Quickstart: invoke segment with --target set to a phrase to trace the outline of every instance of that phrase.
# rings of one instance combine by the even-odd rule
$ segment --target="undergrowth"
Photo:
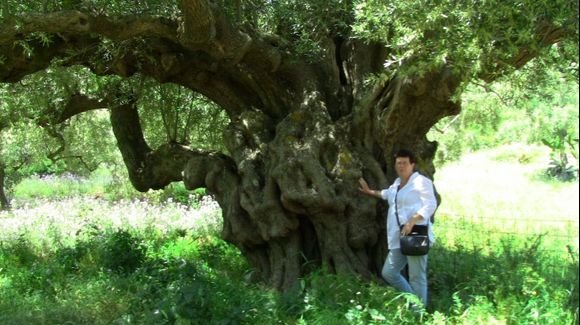
[[[415,312],[407,306],[416,298],[395,291],[379,281],[366,281],[353,277],[328,274],[321,269],[300,279],[295,288],[282,293],[245,280],[250,268],[237,249],[212,234],[199,235],[178,229],[159,236],[157,232],[103,229],[93,226],[71,246],[48,250],[24,237],[0,243],[0,324],[42,323],[88,323],[95,324],[128,323],[151,324],[258,324],[280,323],[315,324],[397,324],[418,322],[436,324],[450,323],[467,324],[497,322],[501,323],[572,324],[578,322],[578,252],[570,251],[563,257],[530,239],[506,240],[492,248],[481,250],[441,241],[430,254],[430,305],[425,312]]]
[[[192,196],[179,187],[138,198],[98,197],[101,188],[84,185],[80,180],[75,192],[86,196],[70,197],[71,187],[45,194],[40,193],[47,180],[37,179],[21,187],[23,195],[13,211],[0,213],[0,324],[417,324],[577,324],[579,300],[577,219],[570,217],[577,205],[569,203],[556,206],[553,202],[572,202],[574,192],[569,185],[548,184],[522,176],[522,171],[533,177],[531,165],[535,158],[514,167],[504,163],[520,157],[503,155],[499,165],[488,166],[480,156],[466,163],[473,184],[462,186],[465,173],[457,167],[440,172],[448,182],[436,184],[445,197],[438,213],[436,227],[437,241],[429,256],[429,305],[425,311],[409,308],[417,298],[396,291],[378,279],[369,281],[350,276],[329,274],[321,269],[300,278],[294,287],[284,292],[272,291],[265,283],[250,281],[255,275],[237,248],[220,239],[218,234],[222,226],[218,206],[200,191]],[[508,192],[517,193],[516,203],[504,202]],[[501,187],[493,186],[493,179],[510,179]],[[71,178],[62,182],[78,182]],[[456,217],[471,214],[471,218]]]

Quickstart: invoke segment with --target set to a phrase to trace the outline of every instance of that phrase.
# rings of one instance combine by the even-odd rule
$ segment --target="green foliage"
[[[173,183],[161,190],[142,193],[134,189],[129,182],[126,169],[122,166],[102,166],[87,176],[76,175],[71,173],[54,174],[50,173],[41,176],[36,174],[24,178],[14,185],[11,192],[14,199],[18,201],[41,200],[55,200],[76,197],[86,197],[101,198],[113,201],[138,199],[139,200],[147,200],[160,204],[168,202],[176,202],[194,208],[199,208],[202,201],[207,195],[205,187],[191,191],[187,190],[183,183]],[[28,168],[25,173],[30,173]]]
[[[389,53],[385,60],[386,74],[391,76],[396,72],[402,74],[419,75],[444,64],[450,66],[456,73],[472,77],[500,66],[500,72],[510,68],[502,65],[524,49],[530,52],[538,53],[548,62],[573,62],[577,64],[561,69],[578,77],[578,47],[577,43],[578,23],[577,18],[578,4],[573,1],[533,1],[529,0],[469,2],[445,1],[390,1],[368,0],[346,1],[342,0],[324,1],[317,0],[303,1],[256,1],[242,1],[239,9],[232,3],[224,6],[232,16],[237,15],[246,23],[261,31],[278,35],[286,40],[295,51],[306,55],[314,60],[324,53],[324,38],[343,39],[352,36],[366,40],[384,42]],[[576,36],[560,43],[557,55],[540,51],[542,39],[536,35],[546,21],[567,30]]]
[[[539,136],[542,143],[551,149],[551,159],[550,166],[546,171],[547,175],[561,181],[570,181],[578,178],[578,117],[579,119],[577,102],[576,105],[572,104],[568,105],[541,117],[543,127],[541,127]],[[570,163],[571,158],[576,160]]]
[[[52,257],[43,258],[22,250],[19,245],[1,246],[0,259],[4,290],[1,297],[15,299],[25,306],[35,302],[35,296],[45,300],[37,306],[40,313],[24,313],[21,307],[2,314],[0,321],[20,320],[37,321],[48,314],[56,322],[71,320],[74,313],[66,313],[67,299],[81,299],[90,295],[89,302],[80,301],[73,307],[78,313],[85,314],[93,322],[126,319],[144,323],[189,322],[202,319],[208,323],[269,323],[398,324],[413,323],[438,324],[442,321],[465,324],[494,321],[507,322],[554,322],[573,323],[578,302],[577,251],[573,260],[562,260],[541,245],[529,246],[521,245],[526,241],[504,241],[500,245],[482,252],[462,246],[453,247],[444,242],[433,250],[430,261],[431,297],[432,307],[418,314],[407,306],[416,299],[379,284],[351,277],[332,275],[320,270],[302,279],[296,288],[283,293],[274,293],[243,282],[242,278],[248,267],[233,247],[216,238],[171,237],[155,238],[140,234],[132,240],[151,243],[147,256],[137,268],[117,274],[95,272],[84,260],[90,255],[98,255],[99,245],[94,244],[57,251]],[[10,300],[0,299],[0,311],[12,307]],[[106,288],[114,288],[108,295],[98,291]],[[29,258],[29,263],[23,264],[15,262]],[[100,238],[95,234],[90,241],[94,243]],[[214,264],[218,259],[230,262]],[[186,249],[176,252],[177,245]],[[115,243],[119,237],[111,235]],[[55,312],[45,309],[57,307]],[[107,262],[98,258],[96,263]]]
[[[521,321],[542,323],[549,322],[549,315],[557,314],[562,315],[564,323],[571,323],[576,315],[564,310],[574,311],[578,305],[578,288],[567,286],[577,279],[578,251],[566,256],[564,251],[552,250],[555,246],[541,245],[542,237],[511,237],[504,235],[497,238],[482,236],[478,238],[468,235],[478,228],[480,236],[484,230],[484,225],[471,226],[457,234],[458,228],[447,228],[445,222],[439,230],[440,236],[443,240],[440,247],[436,247],[430,259],[431,276],[434,308],[438,310],[449,310],[458,316],[473,312],[473,308],[480,308],[483,302],[487,313],[501,315],[508,323]],[[460,241],[448,241],[447,231],[468,240]],[[455,301],[449,301],[438,295],[452,295]]]
[[[557,180],[566,182],[576,180],[578,179],[578,168],[570,165],[569,166],[566,159],[562,159],[552,158],[549,166],[546,170],[547,176],[553,178]]]
[[[420,74],[442,65],[449,65],[457,74],[474,76],[499,67],[504,70],[509,67],[502,65],[524,49],[535,52],[540,51],[541,39],[537,37],[538,27],[542,22],[549,21],[575,32],[577,39],[578,21],[573,15],[578,12],[578,4],[571,1],[489,1],[466,2],[450,1],[409,1],[390,2],[371,0],[355,2],[355,22],[352,28],[357,36],[371,40],[389,40],[387,45],[390,53],[385,65],[389,71],[385,72],[391,75],[400,68],[399,73],[415,75]],[[565,45],[567,51],[562,51],[561,56],[566,55],[568,60],[577,64],[578,50],[576,39]],[[412,65],[402,65],[408,61],[413,61]],[[577,77],[577,65],[574,72]]]
[[[577,17],[578,3],[569,0],[549,1],[535,1],[531,0],[458,2],[449,0],[429,1],[331,0],[276,0],[250,0],[246,1],[216,1],[234,24],[249,30],[277,36],[279,46],[291,48],[295,53],[304,55],[314,62],[326,53],[329,40],[345,39],[351,36],[369,41],[380,41],[385,43],[389,51],[385,64],[386,74],[392,75],[397,71],[402,74],[422,74],[445,63],[460,74],[472,77],[499,68],[500,74],[510,69],[505,63],[524,50],[528,53],[539,54],[547,63],[576,62],[575,66],[562,66],[562,71],[578,76],[578,21]],[[63,1],[25,2],[6,0],[0,10],[0,18],[23,12],[48,12],[73,9],[104,15],[156,15],[170,18],[179,17],[180,11],[178,1],[145,0],[137,3],[126,0],[107,1],[99,0],[84,1],[72,0]],[[548,23],[567,32],[560,45],[557,57],[543,52],[543,37],[539,33]],[[115,46],[114,51],[123,51],[124,46]]]
[[[22,235],[13,241],[6,243],[2,242],[0,247],[3,253],[5,252],[9,252],[2,255],[1,263],[11,264],[20,267],[29,267],[33,265],[38,259],[35,253],[26,237]]]
[[[86,69],[76,67],[67,69],[54,68],[25,78],[21,83],[10,85],[1,85],[0,90],[0,116],[5,124],[0,133],[0,160],[6,166],[7,180],[5,185],[7,192],[11,195],[12,189],[22,178],[35,174],[43,176],[63,173],[67,171],[85,175],[102,164],[114,164],[120,161],[120,155],[116,149],[107,113],[101,112],[88,112],[63,124],[55,125],[54,121],[64,109],[64,98],[68,98],[74,93],[95,92],[89,88],[94,78]],[[45,196],[55,189],[30,187],[28,193],[18,193],[24,195],[37,196],[43,191]],[[55,195],[66,195],[67,189],[60,186]],[[79,187],[74,183],[69,182],[73,190]]]
[[[100,262],[106,269],[114,272],[131,273],[142,264],[145,256],[146,250],[145,248],[134,235],[125,230],[118,230],[105,235],[102,242],[101,251],[99,255]]]
[[[551,77],[545,80],[542,87],[522,88],[522,82],[531,76],[526,73],[515,73],[513,80],[498,82],[492,85],[470,85],[462,98],[462,112],[457,116],[442,119],[430,132],[429,137],[440,144],[436,158],[436,164],[441,165],[458,159],[465,153],[512,143],[544,144],[553,150],[553,158],[567,166],[575,164],[577,169],[578,110],[578,88],[576,82],[565,79],[558,71],[551,70],[546,72]]]
[[[216,104],[204,97],[180,86],[173,84],[158,84],[150,80],[143,80],[137,93],[140,95],[138,103],[141,120],[146,138],[151,147],[155,148],[162,144],[170,142],[191,145],[199,149],[225,150],[223,144],[222,131],[230,121],[225,114]]]
[[[57,199],[80,194],[92,194],[100,192],[94,189],[91,184],[89,184],[82,182],[82,178],[71,174],[64,174],[63,176],[57,177],[49,175],[45,176],[31,176],[24,179],[15,186],[14,191],[14,196],[23,199],[53,198]]]
[[[48,12],[64,10],[88,10],[96,13],[109,14],[163,14],[170,15],[178,12],[177,1],[173,0],[170,1],[152,0],[139,1],[138,3],[128,0],[116,0],[112,1],[104,0],[66,0],[26,1],[4,0],[0,9],[0,19],[9,17],[22,12]]]
[[[183,183],[181,182],[179,183],[173,183],[166,187],[162,192],[160,198],[162,201],[166,201],[170,199],[187,205],[191,203],[193,198],[196,202],[199,201],[200,197],[186,189]]]
[[[301,1],[285,0],[270,2],[270,7],[265,16],[260,21],[262,30],[284,37],[296,51],[299,54],[307,56],[311,60],[315,60],[326,53],[326,38],[344,38],[350,35],[351,25],[353,19],[352,2],[343,0],[323,0]]]
[[[160,323],[189,322],[199,320],[210,323],[239,323],[248,319],[248,315],[260,300],[255,289],[229,281],[225,281],[222,277],[227,276],[216,269],[210,268],[201,260],[172,259],[164,261],[157,261],[137,276],[151,279],[151,284],[144,288],[145,298],[151,299],[151,303],[145,306],[144,314],[136,316],[150,323]]]
[[[81,262],[83,258],[89,254],[89,246],[83,242],[79,242],[73,247],[69,247],[65,246],[57,250],[54,257],[56,263],[62,266],[65,272],[72,273],[80,270],[81,266]]]
[[[80,188],[78,182],[61,179],[50,187],[41,186],[42,181],[31,179],[20,185],[16,197],[62,197],[76,193],[102,195],[106,192],[109,197],[118,198],[139,196],[128,184],[127,172],[122,167],[122,161],[111,130],[108,112],[102,110],[90,111],[74,117],[60,125],[53,125],[54,121],[64,109],[65,98],[78,93],[94,98],[107,98],[113,90],[117,95],[114,100],[120,104],[127,100],[123,93],[135,93],[143,96],[138,104],[141,110],[146,137],[154,147],[169,141],[195,145],[200,148],[223,150],[221,132],[228,120],[215,105],[185,89],[172,85],[160,86],[136,77],[121,85],[117,77],[97,77],[84,68],[75,67],[67,70],[55,68],[28,77],[19,84],[1,86],[0,91],[0,115],[6,124],[1,131],[0,160],[7,168],[7,192],[24,177],[36,174],[41,178],[68,171],[78,175],[86,175],[102,166],[111,169],[113,174],[108,183],[98,184],[93,188]],[[184,203],[189,201],[184,189],[177,186],[165,192],[164,198],[174,195]]]
[[[445,64],[467,80],[482,74],[524,49],[531,53],[539,52],[539,58],[526,66],[520,84],[537,85],[553,82],[548,79],[554,72],[546,67],[556,67],[566,78],[577,73],[578,42],[569,42],[570,37],[549,49],[540,51],[536,33],[547,21],[577,36],[577,3],[570,1],[495,1],[475,2],[435,1],[404,2],[323,0],[298,1],[292,0],[276,1],[253,0],[216,2],[234,22],[247,31],[278,35],[270,38],[278,46],[306,56],[313,62],[323,57],[329,48],[350,37],[360,38],[368,41],[384,41],[389,54],[385,59],[386,74],[389,78],[395,73],[414,75],[420,74]],[[139,75],[124,79],[109,76],[97,77],[86,68],[76,67],[60,68],[58,59],[45,71],[26,77],[21,83],[2,87],[0,113],[3,131],[0,159],[5,166],[33,165],[24,173],[58,173],[68,169],[80,175],[96,168],[101,164],[114,165],[122,162],[116,149],[105,111],[86,113],[58,126],[52,124],[72,94],[80,93],[91,98],[101,99],[114,97],[113,104],[125,103],[131,98],[137,98],[145,136],[153,148],[167,142],[177,142],[205,149],[224,150],[221,132],[229,120],[216,105],[200,95],[173,84],[161,84]],[[1,8],[1,17],[7,19],[21,13],[78,9],[92,14],[109,15],[149,15],[173,18],[179,16],[179,1],[148,0],[135,3],[127,0],[105,1],[19,1],[5,0]],[[524,124],[502,129],[499,122],[510,116],[518,122],[521,112],[499,114],[495,104],[484,110],[466,109],[461,125],[469,124],[469,130],[448,141],[440,161],[456,158],[466,150],[484,148],[523,136]],[[93,65],[105,71],[110,59],[128,54],[139,56],[139,48],[149,47],[145,39],[133,40],[130,47],[105,38],[94,50],[103,58]],[[30,42],[51,43],[51,35],[35,33],[14,45],[31,52]],[[569,175],[570,167],[559,157],[551,174]],[[155,64],[150,57],[137,57],[138,62],[149,65]],[[9,185],[17,183],[17,176],[9,172]],[[46,166],[44,157],[49,157],[53,166]],[[42,131],[35,125],[45,125]]]

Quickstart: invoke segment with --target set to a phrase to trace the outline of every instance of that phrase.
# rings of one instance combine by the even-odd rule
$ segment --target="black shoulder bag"
[[[400,242],[401,254],[409,256],[418,256],[425,255],[428,253],[430,246],[430,242],[428,234],[428,224],[426,225],[414,225],[411,232],[404,236],[400,234]],[[399,189],[397,189],[395,200],[395,214],[400,230],[403,228],[400,222],[399,217],[397,205],[397,198]]]

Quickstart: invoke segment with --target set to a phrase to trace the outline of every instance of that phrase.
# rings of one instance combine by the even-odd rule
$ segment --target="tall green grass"
[[[236,249],[211,234],[199,235],[185,231],[170,231],[162,235],[154,231],[136,231],[89,228],[74,244],[47,251],[23,237],[1,244],[0,249],[0,323],[17,324],[89,323],[94,324],[128,323],[151,324],[177,323],[208,324],[238,323],[253,324],[291,323],[302,324],[409,324],[419,322],[430,324],[471,324],[492,323],[519,324],[573,324],[577,322],[578,294],[577,259],[564,259],[538,248],[510,242],[484,252],[456,245],[451,250],[442,243],[433,249],[430,260],[431,307],[421,315],[408,308],[408,302],[413,299],[377,282],[369,283],[356,278],[332,275],[319,271],[304,278],[295,289],[284,293],[274,292],[258,284],[249,284],[243,280],[250,268]],[[558,268],[550,266],[555,262]]]
[[[578,220],[578,182],[568,183],[560,183],[546,178],[545,171],[549,163],[549,152],[542,147],[515,145],[510,145],[467,155],[459,161],[445,166],[435,173],[435,180],[437,187],[443,198],[440,210],[445,214],[466,217],[474,216],[488,220],[509,218],[520,220],[525,223],[527,219],[538,219],[558,221]]]
[[[562,212],[578,215],[577,197],[563,203],[559,200],[573,190],[569,185],[546,183],[536,176],[542,155],[514,168],[521,151],[507,148],[467,156],[464,164],[447,166],[436,175],[437,185],[444,198],[436,223],[437,242],[429,257],[430,306],[422,313],[408,307],[414,297],[397,292],[379,281],[366,282],[359,278],[327,274],[322,269],[302,278],[294,289],[283,293],[273,291],[259,283],[248,282],[250,267],[236,248],[221,240],[218,235],[221,228],[220,212],[215,203],[205,198],[196,207],[175,200],[118,200],[113,202],[99,198],[67,195],[56,201],[45,198],[22,202],[13,211],[0,213],[0,324],[402,324],[578,324],[578,263],[577,232],[563,233],[557,227]],[[524,186],[526,194],[514,193],[514,199],[543,198],[541,202],[508,205],[506,194],[522,190],[517,185]],[[499,213],[493,206],[512,208],[512,215],[519,216],[513,224],[499,218],[510,214]],[[532,213],[538,219],[551,218],[537,230],[527,216]],[[473,198],[463,192],[479,193],[476,188],[489,194]],[[577,219],[567,217],[564,222],[577,226]],[[550,209],[553,204],[561,204],[560,210]],[[467,167],[472,173],[461,177]],[[546,194],[546,188],[560,194]]]
[[[166,201],[178,201],[184,204],[197,206],[200,200],[205,194],[205,188],[194,191],[187,191],[182,183],[172,183],[162,190],[151,190],[145,193],[139,192],[130,184],[126,170],[120,171],[114,168],[101,167],[87,177],[68,173],[60,175],[34,175],[19,182],[12,191],[13,202],[17,207],[20,202],[42,199],[63,199],[78,196],[89,196],[106,199],[111,201],[139,199],[162,203]]]

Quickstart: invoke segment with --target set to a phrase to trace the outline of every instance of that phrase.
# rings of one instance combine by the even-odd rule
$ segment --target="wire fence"
[[[461,229],[473,230],[475,229],[515,236],[517,237],[541,235],[549,237],[568,239],[578,244],[579,226],[579,219],[563,219],[559,220],[535,218],[513,218],[499,217],[489,218],[477,216],[464,216],[447,214],[437,219],[437,227],[451,227]]]
[[[579,219],[565,219],[559,220],[535,218],[528,218],[524,219],[499,217],[491,219],[477,216],[463,216],[447,214],[438,214],[434,228],[438,241],[443,241],[445,246],[457,249],[457,258],[465,258],[470,254],[462,254],[466,251],[484,254],[488,252],[507,254],[513,253],[515,248],[522,252],[528,252],[529,258],[540,256],[549,256],[543,265],[554,270],[561,268],[564,264],[571,265],[578,265],[579,255]]]

